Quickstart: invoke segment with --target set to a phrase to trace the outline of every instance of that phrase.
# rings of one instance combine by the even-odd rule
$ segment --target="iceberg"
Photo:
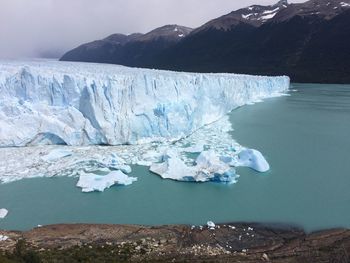
[[[203,151],[197,158],[194,165],[185,163],[185,162],[177,151],[173,149],[169,149],[163,156],[160,163],[153,163],[150,168],[150,171],[161,176],[164,179],[170,179],[180,181],[207,182],[207,181],[231,183],[235,183],[238,176],[235,172],[234,168],[221,161],[219,157],[213,150],[207,151]]]
[[[269,164],[268,163],[264,157],[259,151],[252,149],[244,149],[238,154],[238,158],[237,162],[234,166],[240,166],[249,167],[259,172],[267,172],[270,168]]]
[[[3,208],[1,209],[0,210],[0,219],[2,219],[6,217],[8,213],[8,210]]]
[[[132,170],[130,166],[124,163],[126,162],[116,154],[114,153],[113,153],[108,156],[102,159],[101,162],[104,166],[110,168],[108,169],[120,170],[125,173],[131,173]]]
[[[49,144],[78,146],[85,145],[121,145],[139,144],[147,142],[172,141],[187,137],[202,127],[218,120],[237,107],[256,102],[266,98],[280,95],[288,89],[290,80],[287,76],[276,77],[254,76],[231,74],[208,74],[175,72],[156,70],[131,68],[114,65],[50,61],[0,61],[0,147],[43,145]]]
[[[137,181],[137,177],[130,177],[120,171],[113,171],[105,175],[99,175],[91,173],[83,173],[85,174],[80,175],[78,183],[77,182],[77,187],[81,187],[83,192],[89,192],[98,191],[102,192],[106,189],[116,184],[121,185],[130,185],[134,182]]]

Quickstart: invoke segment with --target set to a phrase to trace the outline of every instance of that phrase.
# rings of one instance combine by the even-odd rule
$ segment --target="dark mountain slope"
[[[302,80],[309,82],[316,80],[320,82],[350,83],[350,10],[349,10],[335,17],[329,21],[324,21],[318,29],[319,31],[311,36],[308,44],[303,51],[297,64],[297,68],[303,69],[304,74],[300,73],[298,74]]]
[[[259,26],[255,26],[242,22],[229,29],[206,28],[198,29],[177,45],[163,52],[154,62],[153,67],[165,69],[190,71],[213,72],[231,72],[253,74],[279,75],[284,74],[289,75],[294,82],[350,83],[350,26],[350,8],[336,8],[341,2],[328,7],[323,9],[319,7],[321,1],[309,1],[306,6],[316,6],[320,11],[311,12],[310,9],[305,8],[305,4],[291,5],[277,13],[275,17]],[[294,13],[291,17],[288,12]]]
[[[176,44],[189,34],[192,30],[191,28],[174,25],[168,25],[156,29],[146,34],[134,34],[130,35],[114,34],[102,40],[95,41],[90,43],[84,44],[66,53],[61,59],[63,61],[78,61],[91,62],[108,63],[121,64],[131,66],[146,66],[152,63],[155,56],[164,50]]]
[[[290,4],[283,0],[274,5],[268,6],[253,5],[230,13],[215,19],[192,31],[188,28],[176,26],[166,26],[129,40],[121,39],[126,43],[122,44],[104,40],[93,42],[96,47],[91,53],[91,43],[80,47],[67,53],[61,60],[102,62],[120,64],[130,66],[156,68],[183,71],[208,72],[226,72],[271,75],[289,75],[293,82],[350,83],[350,0],[312,0],[298,4]]]
[[[104,39],[95,41],[94,41],[80,46],[64,54],[61,60],[70,61],[100,62],[109,63],[113,63],[114,60],[111,57],[112,54],[117,56],[117,54],[122,55],[122,47],[127,43],[134,40],[136,38],[141,36],[143,34],[122,35],[124,34],[114,34]]]

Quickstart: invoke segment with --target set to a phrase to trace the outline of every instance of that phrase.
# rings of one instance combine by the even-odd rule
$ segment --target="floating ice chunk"
[[[213,229],[215,229],[215,223],[211,221],[208,221],[207,224],[208,228]]]
[[[235,172],[234,168],[220,160],[220,156],[212,150],[204,151],[197,157],[196,162],[196,168],[199,173],[203,175],[207,176],[207,181],[221,182],[228,183],[236,183],[236,179],[239,176]]]
[[[206,171],[210,173],[223,173],[229,169],[230,169],[230,167],[221,161],[219,157],[213,150],[208,150],[210,151],[204,151],[200,153],[196,160],[197,165],[202,171]]]
[[[150,166],[150,171],[159,175],[165,179],[170,179],[180,181],[184,181],[205,182],[210,181],[230,183],[235,183],[237,176],[234,169],[220,160],[219,156],[212,150],[208,151],[204,151],[197,157],[195,165],[186,164],[181,158],[177,150],[173,149],[169,149],[163,156],[161,163],[155,163]]]
[[[0,210],[0,219],[2,219],[6,217],[8,213],[8,210],[3,208],[1,209]]]
[[[0,243],[2,241],[6,241],[9,237],[4,235],[0,235]]]
[[[116,184],[121,185],[129,185],[138,180],[137,179],[136,177],[130,177],[120,171],[113,171],[108,174],[103,176],[90,173],[86,173],[81,175],[77,184],[77,187],[81,187],[83,192],[89,192],[98,191],[102,192],[106,189]]]
[[[48,162],[52,162],[65,157],[70,156],[73,154],[71,151],[65,149],[59,148],[57,149],[55,149],[49,152],[48,154],[41,157],[42,160]]]
[[[267,172],[270,168],[269,164],[268,163],[264,157],[259,151],[252,149],[244,149],[238,154],[238,158],[236,166],[242,166],[249,167],[259,172]]]
[[[164,179],[171,179],[179,181],[197,181],[194,179],[195,175],[195,170],[191,167],[187,166],[184,161],[180,159],[179,153],[174,149],[170,149],[162,156],[162,163],[153,163],[150,168],[150,171],[161,176]]]
[[[125,164],[125,162],[122,158],[118,157],[118,155],[114,153],[112,153],[107,157],[102,160],[102,163],[111,169],[120,170],[125,173],[129,173],[131,172],[131,168],[130,166]]]

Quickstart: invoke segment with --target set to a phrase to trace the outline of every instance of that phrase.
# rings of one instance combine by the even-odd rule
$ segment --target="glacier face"
[[[0,147],[52,144],[83,145],[107,145],[136,144],[155,141],[170,141],[185,137],[202,127],[220,119],[226,114],[239,106],[256,102],[268,97],[277,96],[289,89],[289,77],[270,77],[227,74],[206,74],[173,72],[131,68],[113,65],[49,61],[34,61],[28,62],[0,61]]]

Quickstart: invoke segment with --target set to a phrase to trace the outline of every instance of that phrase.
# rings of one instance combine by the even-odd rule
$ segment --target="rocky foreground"
[[[169,226],[153,227],[122,225],[96,225],[78,224],[76,225],[54,225],[36,228],[27,232],[5,231],[0,231],[0,262],[139,262],[284,262],[338,262],[342,263],[350,262],[350,230],[339,229],[307,234],[298,228],[271,227],[255,224],[224,224],[213,227],[203,226]]]

